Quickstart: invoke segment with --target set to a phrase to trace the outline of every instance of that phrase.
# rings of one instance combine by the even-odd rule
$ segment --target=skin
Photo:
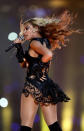
[[[24,94],[21,94],[21,98],[20,111],[21,125],[23,125],[28,126],[32,128],[35,116],[37,112],[39,105],[40,104],[36,104],[34,101],[33,97],[30,95],[27,97],[24,96]],[[52,54],[51,50],[50,50],[47,48],[45,42],[43,45],[39,42],[34,40],[34,41],[31,42],[30,47],[29,54],[33,57],[38,57],[39,54],[43,55],[42,56],[42,62],[45,62],[43,63],[47,62],[52,59]],[[43,113],[44,118],[48,126],[49,125],[50,125],[57,121],[57,109],[56,105],[49,104],[48,106],[42,105],[40,105],[41,109]],[[25,40],[29,40],[33,38],[37,37],[41,38],[41,34],[40,36],[38,27],[33,27],[30,23],[25,26],[24,27],[23,33]],[[23,63],[26,62],[26,67],[30,66],[29,65],[28,63],[24,58],[24,62],[19,64],[23,67]],[[17,39],[13,42],[16,43],[23,43],[19,40]]]

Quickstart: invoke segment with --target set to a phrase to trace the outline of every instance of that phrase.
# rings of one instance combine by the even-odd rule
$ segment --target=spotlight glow
[[[8,39],[11,41],[15,40],[18,36],[17,34],[18,33],[12,32],[8,34]]]
[[[64,105],[62,112],[62,126],[63,130],[68,131],[72,131],[73,123],[74,109],[73,111],[74,107],[74,105],[75,101],[74,103],[75,99],[74,96],[75,98],[74,90],[72,93],[70,90],[70,92],[66,91],[69,92],[67,94],[72,97],[69,97],[73,99],[73,102],[65,104]],[[71,93],[71,96],[70,94]]]
[[[41,121],[40,125],[41,127],[41,131],[49,131],[49,129],[44,119],[42,111],[40,109],[40,115]]]
[[[0,106],[3,107],[7,107],[8,105],[8,100],[5,98],[1,98],[0,101]]]
[[[84,111],[81,115],[81,131],[84,131]]]
[[[46,14],[45,10],[41,8],[37,9],[35,11],[36,16],[39,17],[45,16]]]

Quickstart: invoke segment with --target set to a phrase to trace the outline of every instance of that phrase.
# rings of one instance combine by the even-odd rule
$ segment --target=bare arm
[[[52,54],[51,50],[50,50],[45,46],[43,46],[39,41],[35,41],[35,40],[31,42],[30,47],[39,54],[43,55],[42,56],[42,62],[46,63],[47,62],[52,59]]]

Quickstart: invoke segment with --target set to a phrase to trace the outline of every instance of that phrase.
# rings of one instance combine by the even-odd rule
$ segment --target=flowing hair
[[[63,46],[65,47],[69,40],[68,36],[69,36],[73,33],[79,33],[81,32],[77,29],[73,29],[72,26],[77,16],[77,14],[74,15],[70,13],[71,12],[67,10],[65,11],[58,17],[55,16],[43,18],[32,18],[28,20],[23,23],[25,25],[29,23],[30,23],[34,26],[38,26],[40,34],[43,36],[41,37],[47,38],[48,38],[48,39],[50,42],[51,46],[51,50],[55,50],[56,48],[61,49],[62,45]]]

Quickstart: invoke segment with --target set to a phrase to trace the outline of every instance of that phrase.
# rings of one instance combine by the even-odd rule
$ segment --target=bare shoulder
[[[43,46],[40,41],[34,40],[33,40],[30,45],[31,48],[35,47],[40,48],[44,47]]]
[[[46,44],[42,45],[40,41],[34,40],[33,40],[30,45],[30,47],[38,53],[43,55],[47,54],[52,53],[45,45]]]

